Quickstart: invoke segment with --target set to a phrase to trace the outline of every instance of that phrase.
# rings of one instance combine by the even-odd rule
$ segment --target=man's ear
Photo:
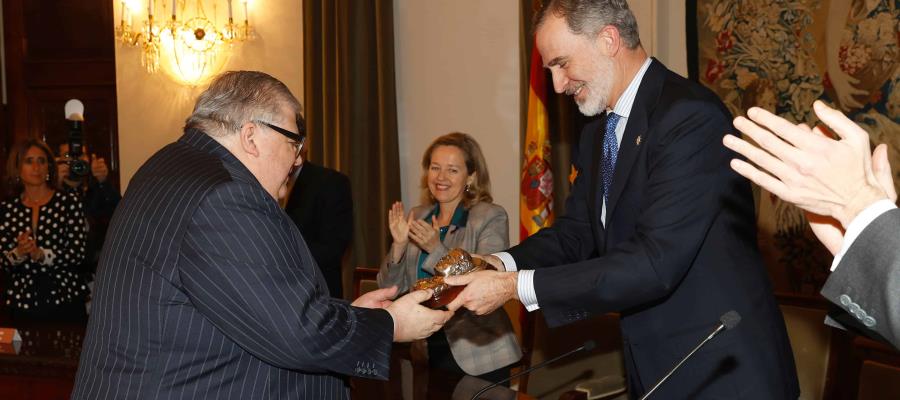
[[[622,42],[617,28],[612,25],[607,25],[599,31],[595,40],[595,44],[600,47],[602,54],[608,57],[613,57],[617,54],[621,47]]]
[[[255,124],[251,122],[247,122],[242,125],[239,134],[239,145],[243,152],[254,157],[258,157],[262,154],[259,146],[260,134],[261,132]]]

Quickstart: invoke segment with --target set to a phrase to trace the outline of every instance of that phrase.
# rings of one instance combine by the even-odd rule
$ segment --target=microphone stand
[[[696,352],[711,339],[722,331],[734,328],[740,321],[742,317],[735,311],[733,310],[726,313],[720,317],[720,323],[712,333],[711,333],[701,342],[677,364],[645,394],[639,400],[645,400],[657,389],[679,368]]]
[[[497,386],[518,377],[529,373],[561,359],[583,350],[592,350],[595,346],[595,341],[589,340],[579,347],[545,361],[512,375],[509,377],[486,386],[477,392],[475,394],[470,400],[476,400],[480,395]]]

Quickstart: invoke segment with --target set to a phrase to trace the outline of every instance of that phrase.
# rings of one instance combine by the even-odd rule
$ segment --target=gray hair
[[[548,13],[565,19],[568,27],[573,34],[588,36],[592,38],[596,36],[603,27],[611,25],[617,28],[626,48],[635,49],[640,45],[640,38],[636,19],[625,0],[548,0],[534,18],[534,30],[538,29],[544,22]]]
[[[256,71],[228,71],[216,77],[209,86],[198,98],[191,116],[185,121],[185,129],[198,129],[213,137],[221,137],[239,131],[244,123],[256,120],[272,123],[282,106],[289,106],[297,116],[301,111],[301,105],[287,87],[282,82],[267,74]]]

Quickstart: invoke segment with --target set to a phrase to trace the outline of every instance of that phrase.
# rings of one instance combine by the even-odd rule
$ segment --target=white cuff
[[[44,254],[43,260],[42,260],[41,264],[45,266],[49,266],[53,265],[54,260],[56,256],[54,252],[50,249],[45,249],[43,248],[41,249]]]
[[[505,252],[499,252],[491,254],[501,259],[504,265],[505,270],[508,272],[515,272],[518,270],[514,259],[509,253]]]
[[[537,300],[533,282],[534,270],[523,270],[518,272],[517,286],[517,290],[520,302],[530,312],[540,308]]]
[[[869,206],[861,212],[851,221],[846,230],[844,236],[841,249],[835,256],[830,271],[834,271],[844,255],[855,240],[869,224],[882,214],[898,207],[888,199],[884,199],[876,202]]]

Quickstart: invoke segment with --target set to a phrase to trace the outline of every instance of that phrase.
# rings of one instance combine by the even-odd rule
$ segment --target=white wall
[[[511,240],[518,242],[518,193],[520,146],[519,99],[520,78],[519,67],[519,13],[517,0],[436,0],[432,1],[410,0],[394,0],[398,124],[399,132],[402,199],[407,206],[418,204],[421,155],[435,137],[455,130],[471,134],[480,144],[486,156],[491,177],[494,201],[509,212]]]
[[[685,13],[685,0],[630,0],[629,4],[637,18],[642,44],[649,54],[657,58],[671,70],[686,77],[687,73],[686,40]]]
[[[117,42],[115,52],[119,141],[120,179],[123,191],[137,169],[157,150],[180,137],[184,121],[191,111],[195,100],[203,88],[192,88],[177,83],[161,72],[151,75],[141,66],[139,49],[131,47],[124,47]],[[303,93],[302,58],[302,25],[301,2],[294,0],[257,0],[250,3],[250,21],[257,33],[254,40],[234,47],[234,51],[223,70],[261,70],[284,82],[301,102]],[[118,22],[121,3],[116,0],[114,13]],[[139,17],[135,15],[134,22],[144,21],[144,13]],[[206,7],[207,15],[211,17],[212,7]],[[224,13],[223,8],[219,6],[218,13]]]

